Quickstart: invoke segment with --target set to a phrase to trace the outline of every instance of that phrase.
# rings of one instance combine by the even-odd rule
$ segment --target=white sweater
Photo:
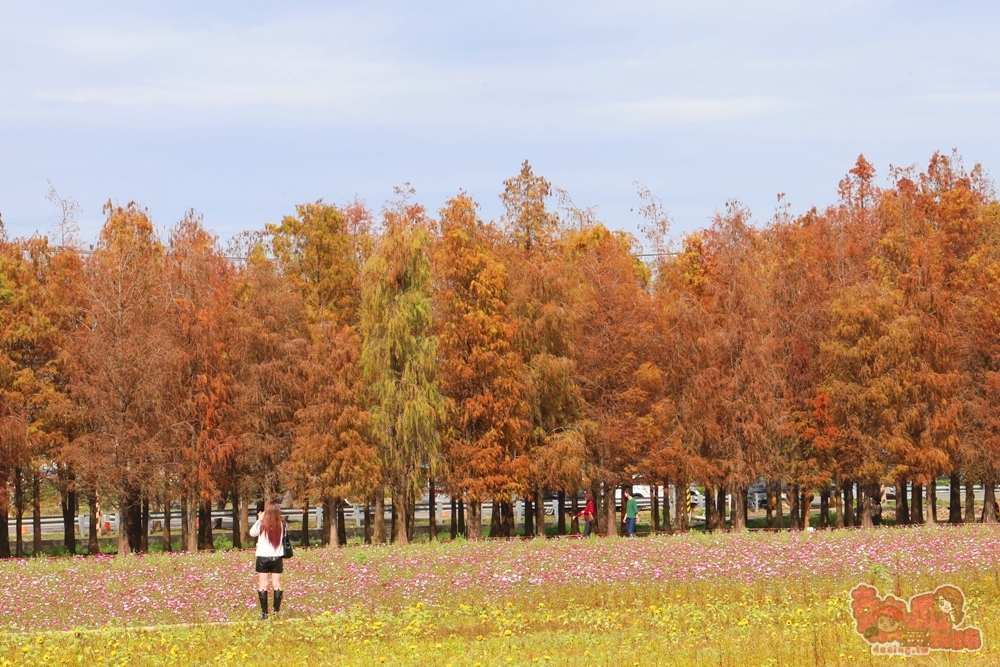
[[[249,531],[250,536],[255,537],[261,537],[257,540],[256,551],[256,557],[282,557],[284,553],[283,544],[285,529],[283,524],[282,527],[281,538],[276,546],[271,544],[267,537],[261,535],[261,530],[262,520],[258,519]]]

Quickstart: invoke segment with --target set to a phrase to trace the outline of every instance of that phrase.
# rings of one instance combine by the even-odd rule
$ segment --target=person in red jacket
[[[593,523],[596,517],[596,510],[594,501],[591,493],[585,493],[585,499],[586,503],[584,509],[571,517],[574,519],[583,518],[585,522],[584,534],[585,538],[591,535],[593,528]]]

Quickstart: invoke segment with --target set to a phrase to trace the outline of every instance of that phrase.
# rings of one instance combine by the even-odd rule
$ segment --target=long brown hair
[[[964,606],[965,602],[964,595],[960,589],[950,585],[944,585],[939,587],[935,591],[935,603],[937,603],[939,598],[943,598],[950,602],[953,608],[951,614],[955,626],[961,625],[965,615]],[[945,615],[936,607],[935,612],[940,616]]]
[[[282,518],[279,504],[273,501],[269,501],[266,505],[262,522],[262,534],[265,535],[268,541],[272,546],[277,547],[280,545],[282,538]]]

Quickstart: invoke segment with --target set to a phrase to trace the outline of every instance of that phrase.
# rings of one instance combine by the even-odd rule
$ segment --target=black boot
[[[281,590],[274,590],[274,598],[273,605],[275,614],[276,613],[280,612],[280,609],[282,601],[283,591]]]
[[[261,620],[268,620],[268,603],[267,590],[259,590],[258,595],[262,612]]]

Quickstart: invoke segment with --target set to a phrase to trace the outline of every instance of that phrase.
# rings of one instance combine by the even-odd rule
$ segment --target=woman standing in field
[[[281,578],[283,566],[285,524],[282,517],[279,505],[272,501],[267,503],[263,512],[258,512],[257,519],[249,534],[253,537],[258,537],[256,549],[256,562],[255,569],[258,575],[258,595],[262,612],[261,620],[268,619],[268,589],[269,583],[274,591],[274,612],[279,613],[282,601]]]

